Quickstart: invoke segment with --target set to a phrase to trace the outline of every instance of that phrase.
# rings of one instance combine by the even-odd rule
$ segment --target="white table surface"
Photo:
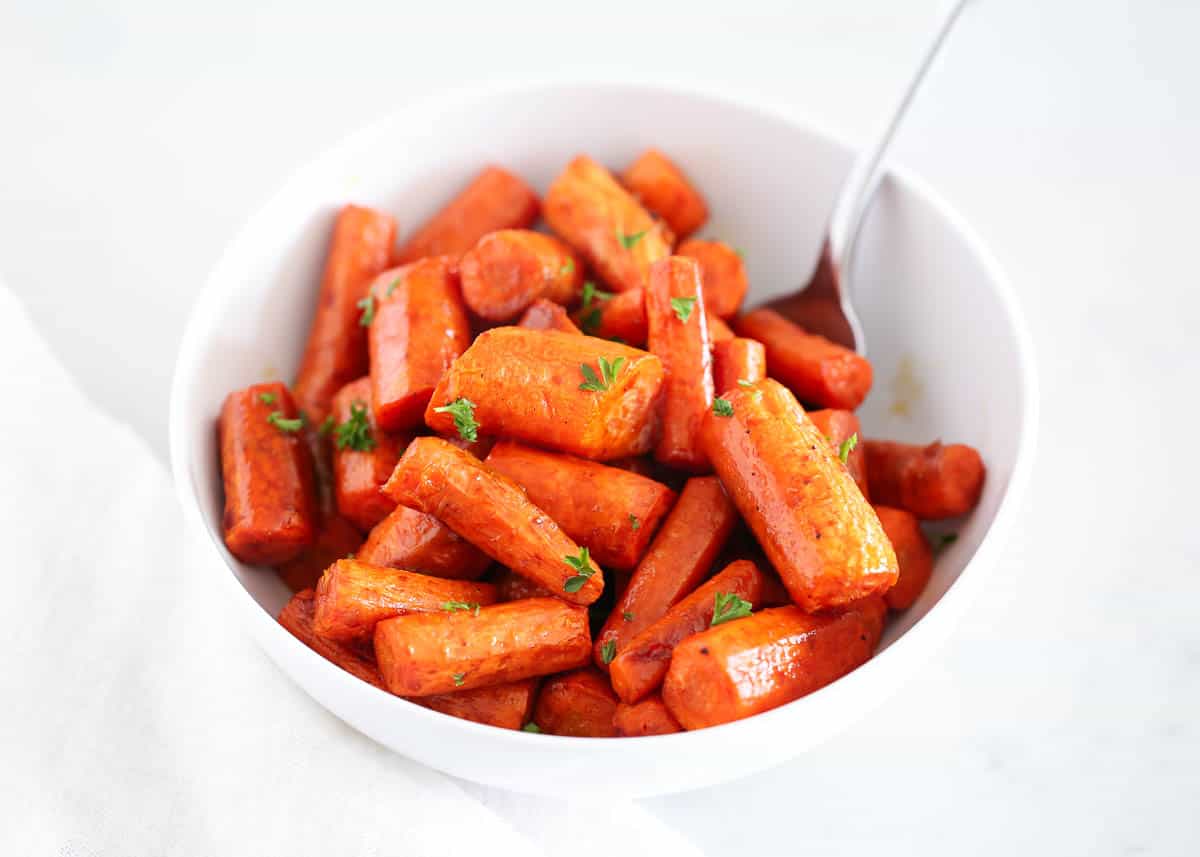
[[[1200,197],[1200,5],[1186,0],[980,0],[965,20],[907,125],[897,159],[923,175],[966,215],[1006,267],[1022,299],[1038,347],[1043,397],[1040,454],[1029,502],[990,599],[977,604],[947,648],[887,704],[823,747],[765,774],[713,789],[648,801],[646,806],[716,855],[837,854],[1197,854],[1200,850],[1200,585],[1195,421],[1200,382],[1196,199]],[[63,361],[99,405],[134,426],[165,460],[165,406],[174,350],[193,295],[240,221],[295,169],[349,131],[413,96],[483,78],[608,78],[684,82],[794,105],[795,112],[861,141],[891,99],[925,31],[936,0],[713,4],[606,1],[572,13],[569,4],[335,4],[337,17],[321,17],[317,3],[218,0],[180,10],[146,0],[99,2],[0,3],[0,269]]]

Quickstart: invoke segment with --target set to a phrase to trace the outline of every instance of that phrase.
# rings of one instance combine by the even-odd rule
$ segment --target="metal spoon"
[[[960,13],[970,0],[955,0],[943,14],[935,35],[925,52],[913,76],[876,141],[859,155],[842,187],[833,209],[817,265],[807,285],[801,291],[768,302],[765,306],[778,312],[806,329],[861,353],[865,353],[865,340],[861,324],[855,313],[846,288],[856,240],[863,220],[883,174],[880,166],[901,122],[935,58],[939,53]]]

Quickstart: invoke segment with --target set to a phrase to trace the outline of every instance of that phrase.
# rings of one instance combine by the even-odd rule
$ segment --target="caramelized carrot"
[[[758,309],[733,320],[738,335],[759,340],[765,346],[770,374],[791,388],[802,401],[822,407],[854,410],[862,403],[872,385],[872,366],[867,360],[854,352],[815,334],[810,334],[772,310]]]
[[[738,387],[725,397],[733,412],[728,416],[710,412],[703,426],[703,444],[718,476],[798,605],[810,611],[843,605],[865,596],[881,593],[894,584],[898,573],[895,555],[875,514],[823,435],[814,427],[789,390],[769,377],[747,388]]]
[[[397,505],[380,490],[390,475],[410,437],[381,431],[377,428],[370,406],[370,378],[362,378],[343,387],[334,398],[332,412],[335,421],[333,463],[333,478],[337,507],[339,513],[366,532],[390,513]]]
[[[740,337],[714,343],[713,348],[713,360],[714,392],[718,395],[737,386],[742,381],[753,383],[766,377],[766,359],[764,346],[755,340]]]
[[[455,433],[453,414],[436,410],[464,399],[473,404],[473,414],[480,434],[509,437],[598,461],[645,453],[653,441],[656,405],[662,389],[663,367],[657,356],[615,343],[553,331],[532,331],[514,327],[502,327],[483,332],[451,368],[434,393],[425,416],[427,424],[442,435]],[[606,363],[612,370],[610,377],[603,372]],[[590,384],[590,372],[599,383]]]
[[[675,648],[663,688],[663,698],[669,710],[685,729],[698,729],[740,719],[786,704],[834,681],[868,660],[879,640],[885,610],[880,599],[874,597],[836,615],[811,615],[794,606],[766,609],[750,617],[721,624],[686,639]]]
[[[673,239],[664,223],[654,220],[635,198],[619,185],[605,168],[587,156],[579,156],[573,160],[551,185],[544,200],[544,216],[551,229],[579,252],[612,291],[624,291],[645,286],[650,264],[669,255]]]
[[[364,540],[361,531],[345,518],[334,512],[322,515],[315,542],[296,557],[280,565],[277,569],[279,576],[293,593],[314,588],[327,567],[336,560],[353,554],[361,548]]]
[[[634,703],[659,687],[667,673],[672,651],[679,642],[708,628],[713,620],[717,597],[735,596],[750,603],[751,607],[760,607],[764,576],[752,562],[741,560],[732,563],[711,579],[670,608],[664,616],[641,632],[622,647],[610,664],[609,672],[613,687],[623,703]]]
[[[525,578],[509,569],[504,568],[493,574],[490,579],[496,587],[499,601],[503,602],[519,600],[529,598],[554,597],[554,593],[544,587]]]
[[[628,641],[662,617],[670,607],[692,591],[707,575],[737,523],[737,513],[716,477],[696,477],[688,480],[677,501],[633,575],[628,586],[623,590],[596,640],[594,660],[603,669],[607,669],[603,654],[604,647],[611,643],[619,653]]]
[[[404,506],[397,506],[387,517],[373,528],[357,556],[361,561],[375,565],[407,569],[440,578],[474,580],[483,575],[491,563],[491,559],[468,541],[464,540],[434,517]]]
[[[518,681],[437,695],[412,698],[413,702],[441,713],[462,719],[506,729],[519,730],[529,721],[538,688],[538,679],[525,679]]]
[[[361,301],[366,298],[371,280],[386,268],[396,235],[396,223],[392,217],[363,207],[348,205],[339,212],[328,252],[315,313],[295,386],[296,400],[313,424],[320,424],[328,414],[332,397],[341,387],[366,373],[368,368],[366,328],[361,325]]]
[[[748,288],[748,282],[741,255],[735,248],[721,241],[692,239],[681,243],[676,251],[677,255],[695,259],[700,264],[705,304],[711,315],[721,318],[732,316],[738,312]]]
[[[661,483],[625,470],[570,456],[547,452],[507,441],[499,441],[485,461],[489,467],[520,485],[532,502],[550,516],[568,536],[587,548],[600,564],[619,569],[631,569],[636,566],[661,521],[674,503],[675,493]]]
[[[300,430],[299,414],[287,388],[279,382],[255,385],[227,395],[219,419],[218,430],[225,498],[223,521],[224,540],[232,555],[249,564],[274,565],[293,559],[316,540],[317,515],[312,458]]]
[[[519,327],[534,330],[555,330],[566,333],[581,334],[580,330],[574,323],[563,306],[541,297],[532,303],[525,311],[518,323]]]
[[[672,467],[695,471],[708,470],[708,463],[699,444],[699,428],[713,401],[712,359],[698,265],[693,260],[673,256],[652,265],[646,296],[649,350],[662,360],[666,376],[661,431],[655,450],[657,460]]]
[[[422,437],[412,441],[383,490],[397,502],[434,516],[497,561],[551,590],[560,598],[578,604],[590,604],[598,598],[604,586],[603,572],[593,562],[576,569],[570,560],[581,563],[581,547],[561,530],[548,514],[532,503],[519,485],[438,437]]]
[[[628,345],[641,348],[646,344],[648,332],[644,296],[644,289],[640,287],[616,294],[609,298],[603,297],[597,298],[581,307],[574,318],[585,334],[607,339],[618,339]]]
[[[409,430],[419,425],[433,390],[455,359],[466,350],[471,340],[470,325],[461,298],[455,264],[449,256],[422,259],[407,266],[386,272],[372,283],[372,294],[378,302],[369,335],[372,397],[375,420],[385,431]]]
[[[375,651],[386,688],[397,695],[420,697],[505,683],[584,666],[591,650],[587,610],[551,597],[510,602],[482,608],[479,613],[459,611],[440,614],[411,614],[387,619],[376,624],[374,639]]]
[[[827,439],[834,450],[839,454],[845,443],[847,451],[846,462],[847,469],[865,498],[870,500],[867,472],[865,447],[858,418],[850,411],[835,409],[808,411],[808,416],[819,432]]]
[[[493,322],[507,322],[517,317],[536,300],[544,298],[559,304],[569,303],[579,291],[583,281],[582,265],[568,245],[556,238],[529,230],[511,229],[488,233],[461,259],[461,276],[463,297],[468,307],[481,318]]]
[[[718,317],[714,316],[708,316],[707,323],[710,341],[714,345],[734,339],[735,335],[732,329],[722,320]]]
[[[682,728],[666,707],[659,694],[653,694],[634,704],[618,703],[613,717],[614,731],[618,737],[636,737],[676,733],[682,731]]]
[[[303,590],[294,595],[284,607],[278,618],[279,623],[295,637],[322,657],[366,682],[383,689],[382,678],[370,648],[357,645],[326,640],[316,635],[313,629],[315,606],[315,596],[312,590]]]
[[[887,605],[893,610],[905,610],[915,602],[931,578],[933,567],[933,555],[931,546],[921,529],[917,518],[905,510],[876,505],[874,509],[896,553],[899,565],[899,577],[895,585],[883,595]]]
[[[332,564],[322,577],[316,589],[315,633],[326,639],[348,642],[358,640],[369,641],[377,622],[393,616],[419,612],[433,613],[458,609],[472,610],[497,601],[497,589],[490,584],[438,578],[403,570],[377,566],[351,559],[341,559]]]
[[[580,737],[615,737],[614,716],[618,701],[602,674],[591,668],[585,668],[549,678],[544,682],[535,707],[534,721],[542,731],[549,734]]]
[[[537,195],[524,181],[498,166],[488,166],[457,196],[427,222],[404,244],[395,257],[396,264],[406,264],[427,256],[448,255],[456,258],[465,253],[483,236],[497,230],[529,227],[537,218],[539,207]]]
[[[703,225],[708,217],[708,210],[704,199],[673,162],[658,150],[653,148],[644,152],[621,176],[622,183],[649,210],[664,220],[677,237],[685,238]]]
[[[986,472],[981,456],[973,447],[960,444],[943,445],[940,441],[924,446],[885,441],[868,440],[865,444],[866,467],[872,497],[877,503],[905,509],[923,520],[943,519],[966,514],[978,504]]]

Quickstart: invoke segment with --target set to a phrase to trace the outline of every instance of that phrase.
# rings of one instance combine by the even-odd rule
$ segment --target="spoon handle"
[[[964,7],[971,0],[954,0],[943,13],[936,31],[912,77],[874,144],[863,150],[855,162],[840,192],[830,220],[828,239],[828,251],[836,268],[845,271],[851,249],[866,211],[882,177],[879,167],[905,114]]]

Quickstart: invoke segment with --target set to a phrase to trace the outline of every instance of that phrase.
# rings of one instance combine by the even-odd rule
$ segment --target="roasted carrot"
[[[534,505],[543,510],[575,541],[588,548],[592,556],[603,566],[629,570],[636,566],[661,521],[675,501],[675,492],[660,483],[632,472],[571,456],[547,452],[509,441],[499,441],[486,460],[487,465],[520,485]]]
[[[502,684],[430,696],[412,698],[411,701],[444,714],[475,722],[512,730],[519,730],[529,721],[538,688],[538,680],[533,678]]]
[[[636,737],[669,734],[682,731],[682,728],[666,707],[659,694],[653,694],[634,704],[618,703],[613,718],[614,729],[617,737]]]
[[[713,361],[714,391],[716,395],[721,395],[724,391],[731,390],[741,382],[753,383],[766,377],[766,361],[765,350],[761,343],[751,339],[737,337],[713,344]]]
[[[676,255],[693,258],[700,264],[703,289],[706,307],[711,315],[724,319],[737,313],[748,289],[748,282],[741,255],[735,248],[721,241],[692,239],[681,243],[676,250]]]
[[[845,462],[847,469],[865,498],[870,499],[867,474],[865,445],[859,420],[851,411],[835,409],[823,409],[806,412],[808,416],[818,430],[829,442],[832,448],[841,456],[842,449],[846,450]]]
[[[713,401],[712,358],[699,267],[694,260],[673,256],[653,264],[645,297],[648,325],[648,349],[662,360],[666,376],[661,429],[655,452],[657,460],[672,467],[694,471],[708,470],[708,462],[699,444],[699,428]]]
[[[224,540],[231,553],[242,562],[273,566],[299,556],[316,539],[317,513],[311,454],[301,432],[302,421],[288,389],[279,382],[255,385],[227,395],[218,421],[218,430],[225,498],[223,521]]]
[[[496,587],[498,596],[500,602],[519,600],[529,598],[554,597],[554,593],[544,587],[529,580],[507,568],[502,568],[488,576],[490,580]]]
[[[885,441],[868,440],[865,444],[866,468],[872,499],[879,504],[905,509],[924,520],[932,520],[956,517],[972,510],[979,502],[986,473],[982,458],[974,448],[960,444],[943,445],[940,441],[924,446]]]
[[[644,296],[644,289],[640,287],[612,295],[605,293],[588,301],[585,292],[585,301],[574,317],[583,333],[606,339],[618,339],[628,345],[640,348],[646,344],[648,332]]]
[[[380,490],[390,475],[410,436],[381,431],[376,425],[370,406],[371,383],[369,378],[362,378],[343,387],[333,399],[332,413],[334,421],[333,438],[333,479],[337,508],[340,514],[366,532],[390,513],[397,505]]]
[[[296,401],[314,425],[323,421],[329,412],[332,397],[341,387],[366,373],[368,368],[366,328],[361,325],[362,304],[372,279],[386,268],[396,235],[396,222],[392,217],[364,207],[348,205],[339,212],[327,256],[316,309],[295,386]]]
[[[738,335],[759,340],[765,347],[770,375],[785,384],[804,402],[821,407],[854,410],[861,404],[871,387],[873,374],[871,364],[863,357],[818,335],[810,334],[772,310],[758,309],[735,319],[733,323]]]
[[[491,564],[491,559],[471,543],[463,539],[434,517],[404,506],[397,506],[387,517],[373,528],[356,556],[361,561],[375,565],[406,569],[441,578],[472,580],[481,577]]]
[[[714,620],[732,614],[738,598],[753,608],[760,606],[764,576],[752,562],[740,560],[732,563],[708,581],[670,608],[664,616],[645,629],[623,646],[611,662],[609,672],[613,688],[624,703],[634,703],[659,687],[667,673],[672,651],[679,642],[710,627]],[[719,600],[726,609],[721,614],[713,615]]]
[[[677,501],[633,575],[628,586],[624,588],[596,640],[594,661],[605,670],[604,647],[610,644],[619,652],[629,640],[661,618],[670,607],[692,591],[707,575],[737,523],[737,513],[716,477],[694,477],[687,481]]]
[[[468,307],[481,318],[493,322],[506,322],[516,318],[536,300],[544,298],[559,304],[568,304],[580,290],[583,280],[583,266],[569,246],[557,238],[530,230],[510,229],[488,233],[462,257],[460,266],[463,297]]]
[[[404,267],[385,272],[372,285],[372,299],[378,301],[369,330],[372,399],[375,421],[386,431],[401,431],[419,426],[432,392],[450,365],[471,344],[470,324],[462,302],[455,263],[449,256],[422,259]]]
[[[384,688],[382,678],[370,647],[327,640],[316,635],[313,629],[315,606],[315,596],[313,590],[303,590],[294,595],[284,607],[278,618],[279,623],[295,637],[325,659],[361,679],[379,688]]]
[[[335,512],[322,514],[315,542],[296,557],[278,566],[277,571],[280,577],[292,592],[314,588],[325,570],[333,561],[356,553],[363,546],[364,538],[360,530],[345,518]]]
[[[377,566],[351,559],[341,559],[332,564],[323,575],[316,589],[315,633],[327,639],[341,641],[370,641],[375,625],[381,620],[408,613],[465,610],[472,611],[497,600],[497,589],[491,584],[439,578],[399,569]]]
[[[710,340],[713,346],[720,343],[734,339],[735,335],[732,329],[721,319],[715,316],[708,316],[707,323]]]
[[[603,675],[590,667],[548,678],[543,684],[535,706],[534,721],[542,732],[557,735],[594,738],[615,737],[614,716],[617,705],[616,697]]]
[[[505,683],[580,667],[588,661],[590,646],[587,610],[554,598],[535,598],[483,607],[477,616],[472,610],[438,614],[410,614],[387,619],[376,624],[373,644],[387,690],[401,696],[426,696]]]
[[[560,598],[578,604],[590,604],[598,598],[605,584],[602,571],[578,544],[565,534],[546,512],[535,506],[518,484],[438,437],[421,437],[410,444],[384,489],[397,502],[434,516],[494,559],[554,592]]]
[[[456,433],[453,407],[468,407],[480,434],[507,437],[596,460],[606,460],[645,453],[653,441],[656,407],[663,383],[663,366],[657,356],[612,342],[553,331],[532,331],[514,327],[502,327],[483,332],[450,369],[434,393],[426,413],[426,424],[441,434]]]
[[[668,709],[685,729],[693,730],[741,719],[786,704],[836,680],[869,659],[880,637],[885,609],[881,599],[872,597],[838,614],[811,615],[794,606],[767,609],[746,618],[718,625],[686,639],[676,646],[663,687],[663,699]]]
[[[895,585],[883,595],[887,605],[893,610],[905,610],[915,602],[931,578],[933,567],[933,556],[932,549],[920,526],[918,519],[908,511],[877,505],[874,509],[896,553],[899,565],[899,577]]]
[[[621,176],[622,183],[647,209],[663,219],[678,238],[685,238],[703,226],[708,217],[708,210],[704,198],[688,180],[677,166],[659,150],[653,148],[644,152]]]
[[[566,333],[581,334],[580,330],[571,319],[564,307],[544,298],[540,298],[528,306],[518,323],[519,327],[534,330],[555,330]]]
[[[537,218],[539,209],[538,197],[524,181],[500,167],[489,165],[464,190],[428,221],[404,244],[395,257],[396,264],[406,264],[427,256],[448,255],[456,258],[465,253],[483,236],[497,230],[529,227]]]
[[[875,514],[830,445],[806,415],[788,389],[770,378],[727,392],[725,412],[710,412],[703,425],[703,444],[718,476],[798,605],[810,611],[839,606],[891,588],[898,574],[895,555]]]
[[[621,187],[605,168],[587,156],[579,156],[573,160],[551,185],[544,200],[543,214],[551,229],[579,252],[612,291],[622,291],[643,287],[651,264],[669,255],[673,239],[664,223],[653,218],[634,197]]]

